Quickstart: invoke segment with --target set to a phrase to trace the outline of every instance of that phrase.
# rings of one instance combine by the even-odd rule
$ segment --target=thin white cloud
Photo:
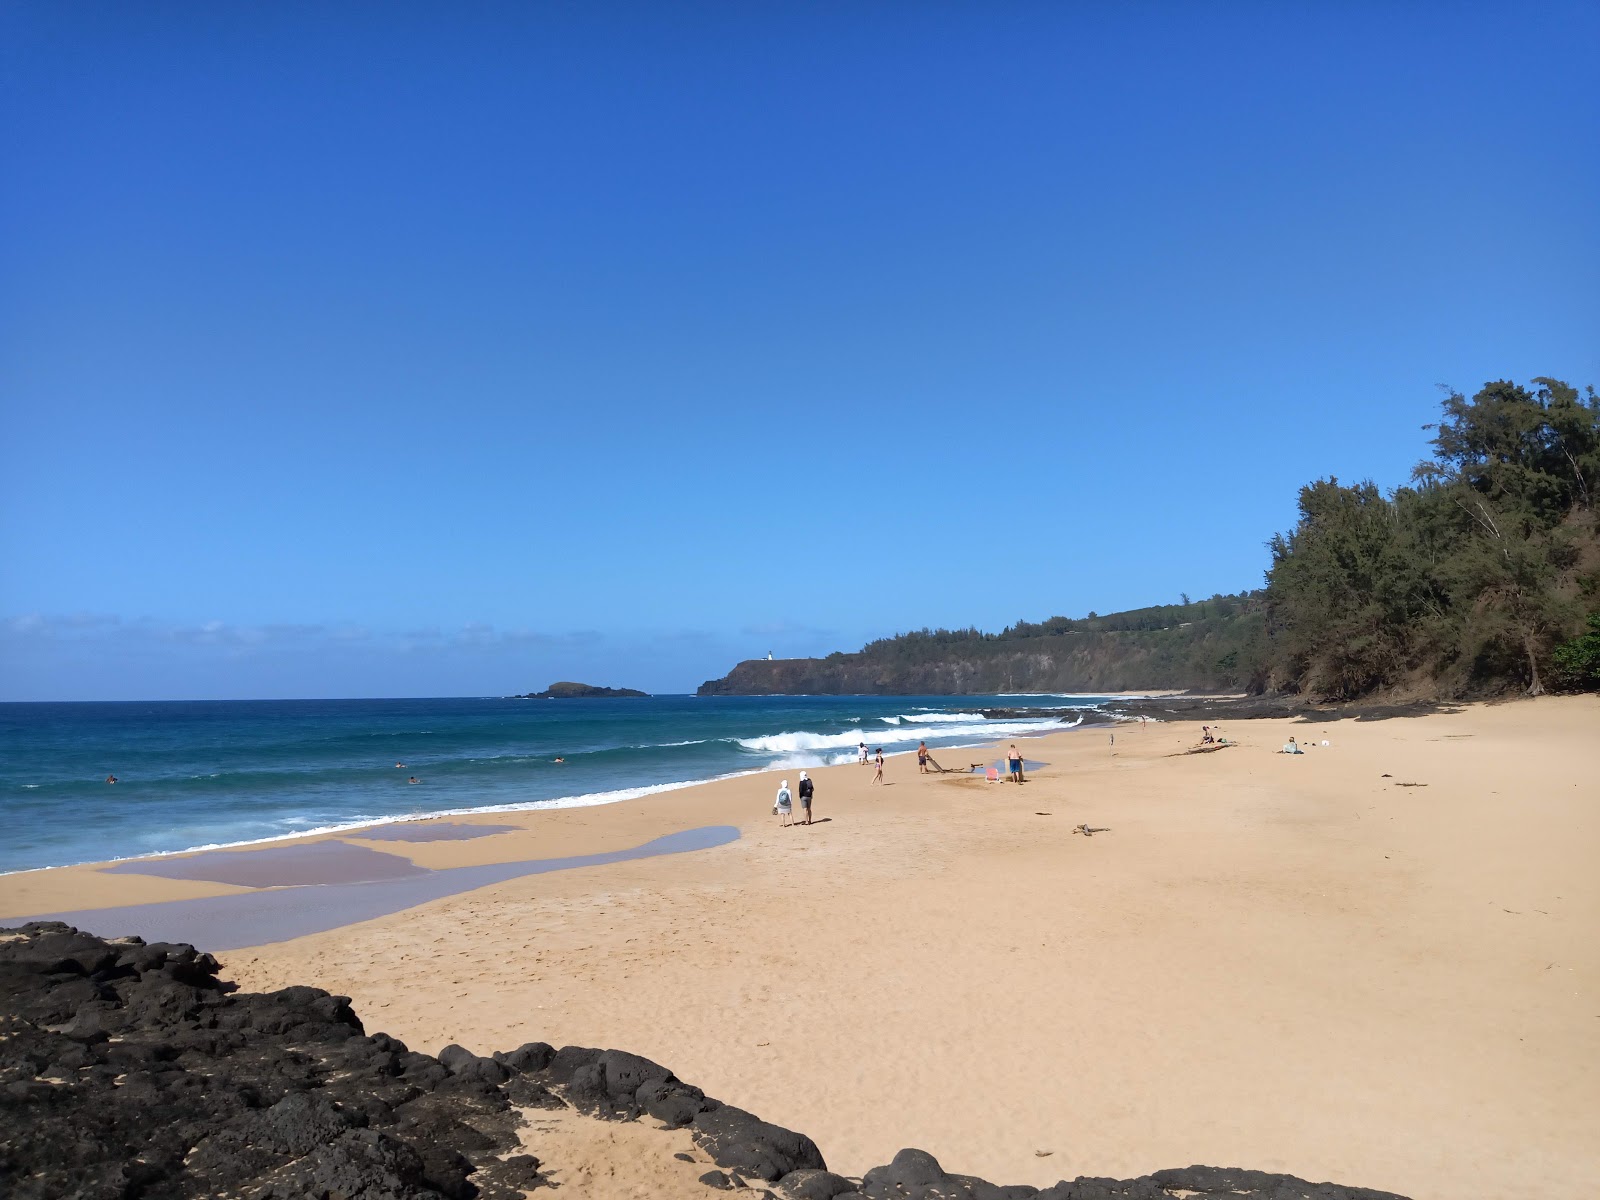
[[[0,639],[36,645],[70,642],[101,642],[134,648],[140,645],[244,650],[294,647],[415,651],[420,650],[490,650],[509,647],[560,647],[593,645],[604,636],[593,630],[549,632],[523,628],[499,631],[489,622],[472,620],[448,635],[436,627],[398,631],[379,631],[354,622],[237,624],[218,619],[195,623],[166,622],[148,618],[125,620],[115,615],[78,613],[61,616],[34,612],[0,618]]]

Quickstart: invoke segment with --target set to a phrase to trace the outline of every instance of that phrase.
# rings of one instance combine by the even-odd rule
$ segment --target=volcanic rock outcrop
[[[1207,1200],[1398,1200],[1387,1194],[1252,1172],[1196,1167],[1124,1181],[1082,1178],[1045,1189],[1006,1187],[947,1173],[928,1153],[909,1149],[857,1181],[830,1172],[812,1140],[711,1098],[654,1062],[620,1051],[532,1043],[485,1058],[457,1045],[427,1056],[382,1033],[368,1035],[347,999],[309,986],[251,995],[220,979],[216,959],[189,946],[100,939],[57,922],[0,931],[0,1194],[18,1200],[175,1200],[226,1196],[246,1200],[472,1200],[509,1200],[552,1181],[518,1136],[527,1110],[572,1108],[595,1119],[629,1121],[647,1117],[669,1128],[686,1128],[715,1167],[700,1178],[709,1187],[809,1200],[1145,1200],[1188,1194]]]

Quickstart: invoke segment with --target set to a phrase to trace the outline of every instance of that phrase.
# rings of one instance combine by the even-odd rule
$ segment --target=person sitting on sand
[[[1291,754],[1296,755],[1303,754],[1303,750],[1297,742],[1294,736],[1291,736],[1280,752],[1286,754]]]
[[[786,827],[792,824],[791,816],[792,812],[792,798],[787,779],[781,781],[775,800],[774,811],[780,818],[780,827]]]
[[[1208,726],[1202,725],[1202,733],[1201,744],[1213,744],[1215,740]]]
[[[798,796],[804,816],[804,824],[808,825],[812,824],[812,804],[814,793],[814,784],[806,772],[802,771],[799,777]]]
[[[874,776],[871,782],[874,784],[883,784],[884,758],[882,749],[878,748],[875,752],[875,771]]]
[[[1008,759],[1009,781],[1019,783],[1025,782],[1023,775],[1023,758],[1021,753],[1013,743],[1009,749]]]

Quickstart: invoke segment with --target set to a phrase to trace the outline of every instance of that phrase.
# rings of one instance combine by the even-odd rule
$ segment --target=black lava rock
[[[547,1182],[540,1159],[519,1151],[520,1109],[573,1107],[596,1118],[625,1121],[647,1116],[669,1127],[686,1127],[716,1165],[700,1182],[724,1190],[748,1189],[746,1179],[767,1181],[789,1200],[1165,1200],[1176,1194],[1199,1200],[1404,1200],[1391,1194],[1244,1170],[1195,1166],[1127,1180],[1082,1177],[1041,1190],[949,1174],[930,1153],[909,1148],[856,1183],[829,1172],[812,1140],[704,1095],[658,1064],[624,1051],[530,1043],[486,1058],[454,1044],[432,1058],[381,1032],[369,1035],[347,999],[309,986],[249,995],[219,977],[217,960],[188,946],[100,939],[59,923],[38,923],[0,932],[0,1195],[10,1200],[187,1200],[226,1195],[259,1200],[474,1200],[512,1200]]]
[[[856,1184],[848,1179],[825,1170],[801,1169],[788,1174],[778,1181],[779,1193],[788,1200],[830,1200],[850,1194],[856,1194]]]
[[[812,1140],[804,1135],[764,1122],[750,1113],[730,1106],[720,1105],[714,1109],[697,1114],[693,1120],[694,1140],[698,1146],[709,1153],[718,1166],[736,1169],[772,1183],[799,1169],[827,1169],[822,1155]]]
[[[218,977],[217,961],[191,947],[100,939],[58,923],[38,923],[0,933],[0,1194],[19,1200],[66,1196],[174,1200],[240,1193],[258,1199],[318,1196],[403,1200],[513,1197],[543,1180],[532,1157],[499,1158],[518,1147],[518,1118],[495,1083],[511,1073],[500,1063],[460,1051],[452,1069],[381,1034],[368,1037],[346,998],[305,986],[245,995]]]

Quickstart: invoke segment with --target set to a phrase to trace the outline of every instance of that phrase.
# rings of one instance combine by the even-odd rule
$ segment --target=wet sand
[[[429,870],[393,856],[385,856],[335,840],[261,850],[219,852],[118,864],[104,869],[108,873],[145,873],[174,878],[194,878],[185,870],[200,870],[200,877],[235,884],[266,877],[291,885],[263,891],[132,905],[31,914],[26,919],[63,921],[106,937],[139,936],[150,942],[185,942],[219,952],[246,946],[278,943],[405,911],[433,901],[511,879],[713,848],[737,839],[740,831],[731,826],[710,826],[670,834],[638,846],[595,854]],[[367,872],[354,878],[339,875],[340,866],[353,862]],[[373,869],[368,857],[394,858],[397,865]]]
[[[918,776],[914,756],[891,758],[884,787],[855,765],[818,770],[817,825],[780,830],[769,812],[778,772],[603,807],[495,816],[516,829],[465,840],[375,845],[432,872],[603,853],[690,828],[727,823],[744,835],[714,849],[508,878],[356,925],[224,954],[225,972],[250,989],[310,982],[353,997],[367,1024],[434,1052],[453,1040],[483,1052],[535,1039],[621,1047],[655,1058],[714,1095],[814,1136],[835,1168],[854,1173],[912,1144],[934,1152],[949,1169],[1035,1185],[1081,1174],[1129,1176],[1192,1162],[1240,1165],[1432,1197],[1587,1196],[1599,1189],[1600,883],[1600,700],[1589,696],[1516,703],[1374,722],[1241,721],[1223,728],[1239,746],[1194,756],[1198,722],[1116,728],[1030,739],[1025,751],[1046,764],[1022,787],[960,775]],[[86,904],[216,889],[211,895],[331,894],[332,886],[259,890],[75,869],[0,878],[0,914],[66,909],[24,901],[67,894]],[[1274,753],[1289,735],[1331,742],[1294,758]],[[997,757],[993,749],[939,754],[962,764]]]

